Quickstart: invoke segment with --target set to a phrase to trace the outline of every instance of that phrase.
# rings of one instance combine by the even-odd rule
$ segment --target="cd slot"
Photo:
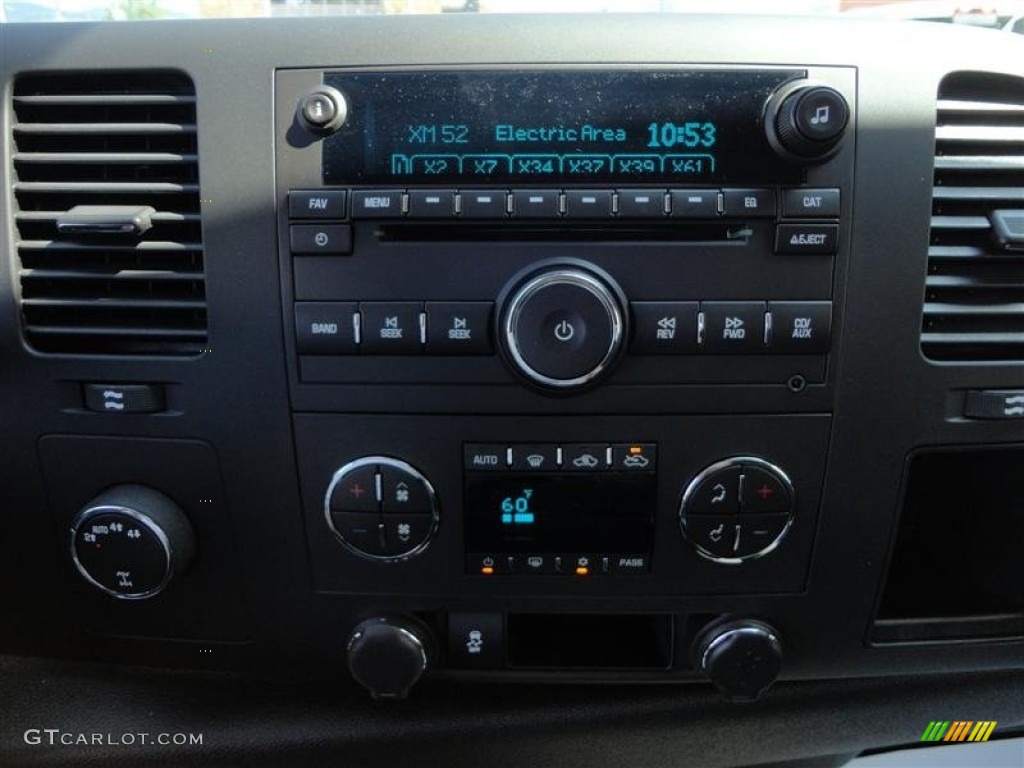
[[[483,242],[505,241],[536,242],[566,241],[577,242],[658,242],[723,243],[732,242],[745,243],[754,233],[754,229],[741,221],[731,222],[700,221],[674,222],[639,224],[609,224],[560,222],[556,224],[519,224],[508,222],[500,224],[436,223],[407,223],[383,224],[375,227],[375,235],[381,242]]]

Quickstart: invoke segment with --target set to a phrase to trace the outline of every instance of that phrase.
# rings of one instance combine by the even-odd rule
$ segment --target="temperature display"
[[[635,70],[475,71],[450,72],[330,73],[324,81],[344,93],[350,114],[344,127],[323,141],[323,179],[326,184],[532,183],[671,183],[792,180],[798,172],[781,160],[768,144],[762,124],[764,103],[780,84],[804,74],[799,70],[735,70],[639,71]]]
[[[655,475],[651,473],[547,474],[510,474],[469,473],[466,487],[466,551],[520,553],[617,552],[645,553],[650,551],[655,501]]]

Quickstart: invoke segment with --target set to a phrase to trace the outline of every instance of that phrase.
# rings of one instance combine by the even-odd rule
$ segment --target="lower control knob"
[[[696,666],[718,689],[726,698],[736,701],[754,701],[778,678],[782,663],[782,648],[776,631],[766,623],[753,620],[737,620],[711,626],[700,635],[694,645]]]
[[[409,691],[427,669],[429,661],[429,642],[425,630],[414,621],[400,617],[377,617],[365,620],[356,626],[349,637],[347,647],[348,667],[354,679],[369,691],[373,699],[405,699]]]
[[[84,507],[75,518],[71,527],[71,554],[77,570],[93,586],[114,597],[121,599],[141,599],[153,597],[165,589],[171,580],[186,570],[194,558],[196,546],[193,529],[185,514],[175,502],[159,491],[141,485],[120,485],[106,490]]]
[[[623,294],[608,276],[599,274],[591,268],[582,268],[571,265],[554,265],[532,273],[520,282],[513,281],[513,288],[501,309],[500,341],[511,367],[530,383],[552,391],[568,392],[591,386],[610,373],[623,348],[627,319]]]

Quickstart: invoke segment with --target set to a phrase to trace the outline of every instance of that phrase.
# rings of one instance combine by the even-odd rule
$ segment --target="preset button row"
[[[775,218],[778,213],[777,191],[771,188],[685,189],[646,188],[636,189],[495,189],[411,189],[354,190],[351,194],[353,219],[400,218],[434,218],[501,219],[506,217],[539,219],[564,217],[590,219],[679,217],[684,218],[751,217]],[[839,216],[839,190],[835,188],[793,188],[782,192],[782,211],[784,216],[804,218],[834,218]],[[306,215],[311,215],[307,195],[317,205],[315,193],[291,193],[300,196],[297,208]],[[313,214],[319,215],[320,209],[313,207]]]

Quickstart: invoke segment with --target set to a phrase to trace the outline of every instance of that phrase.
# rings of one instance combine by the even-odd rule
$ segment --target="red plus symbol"
[[[765,484],[756,490],[758,494],[762,499],[762,500],[766,500],[774,494],[774,489],[769,486]]]
[[[357,483],[350,487],[350,494],[356,498],[360,498],[366,491]]]

